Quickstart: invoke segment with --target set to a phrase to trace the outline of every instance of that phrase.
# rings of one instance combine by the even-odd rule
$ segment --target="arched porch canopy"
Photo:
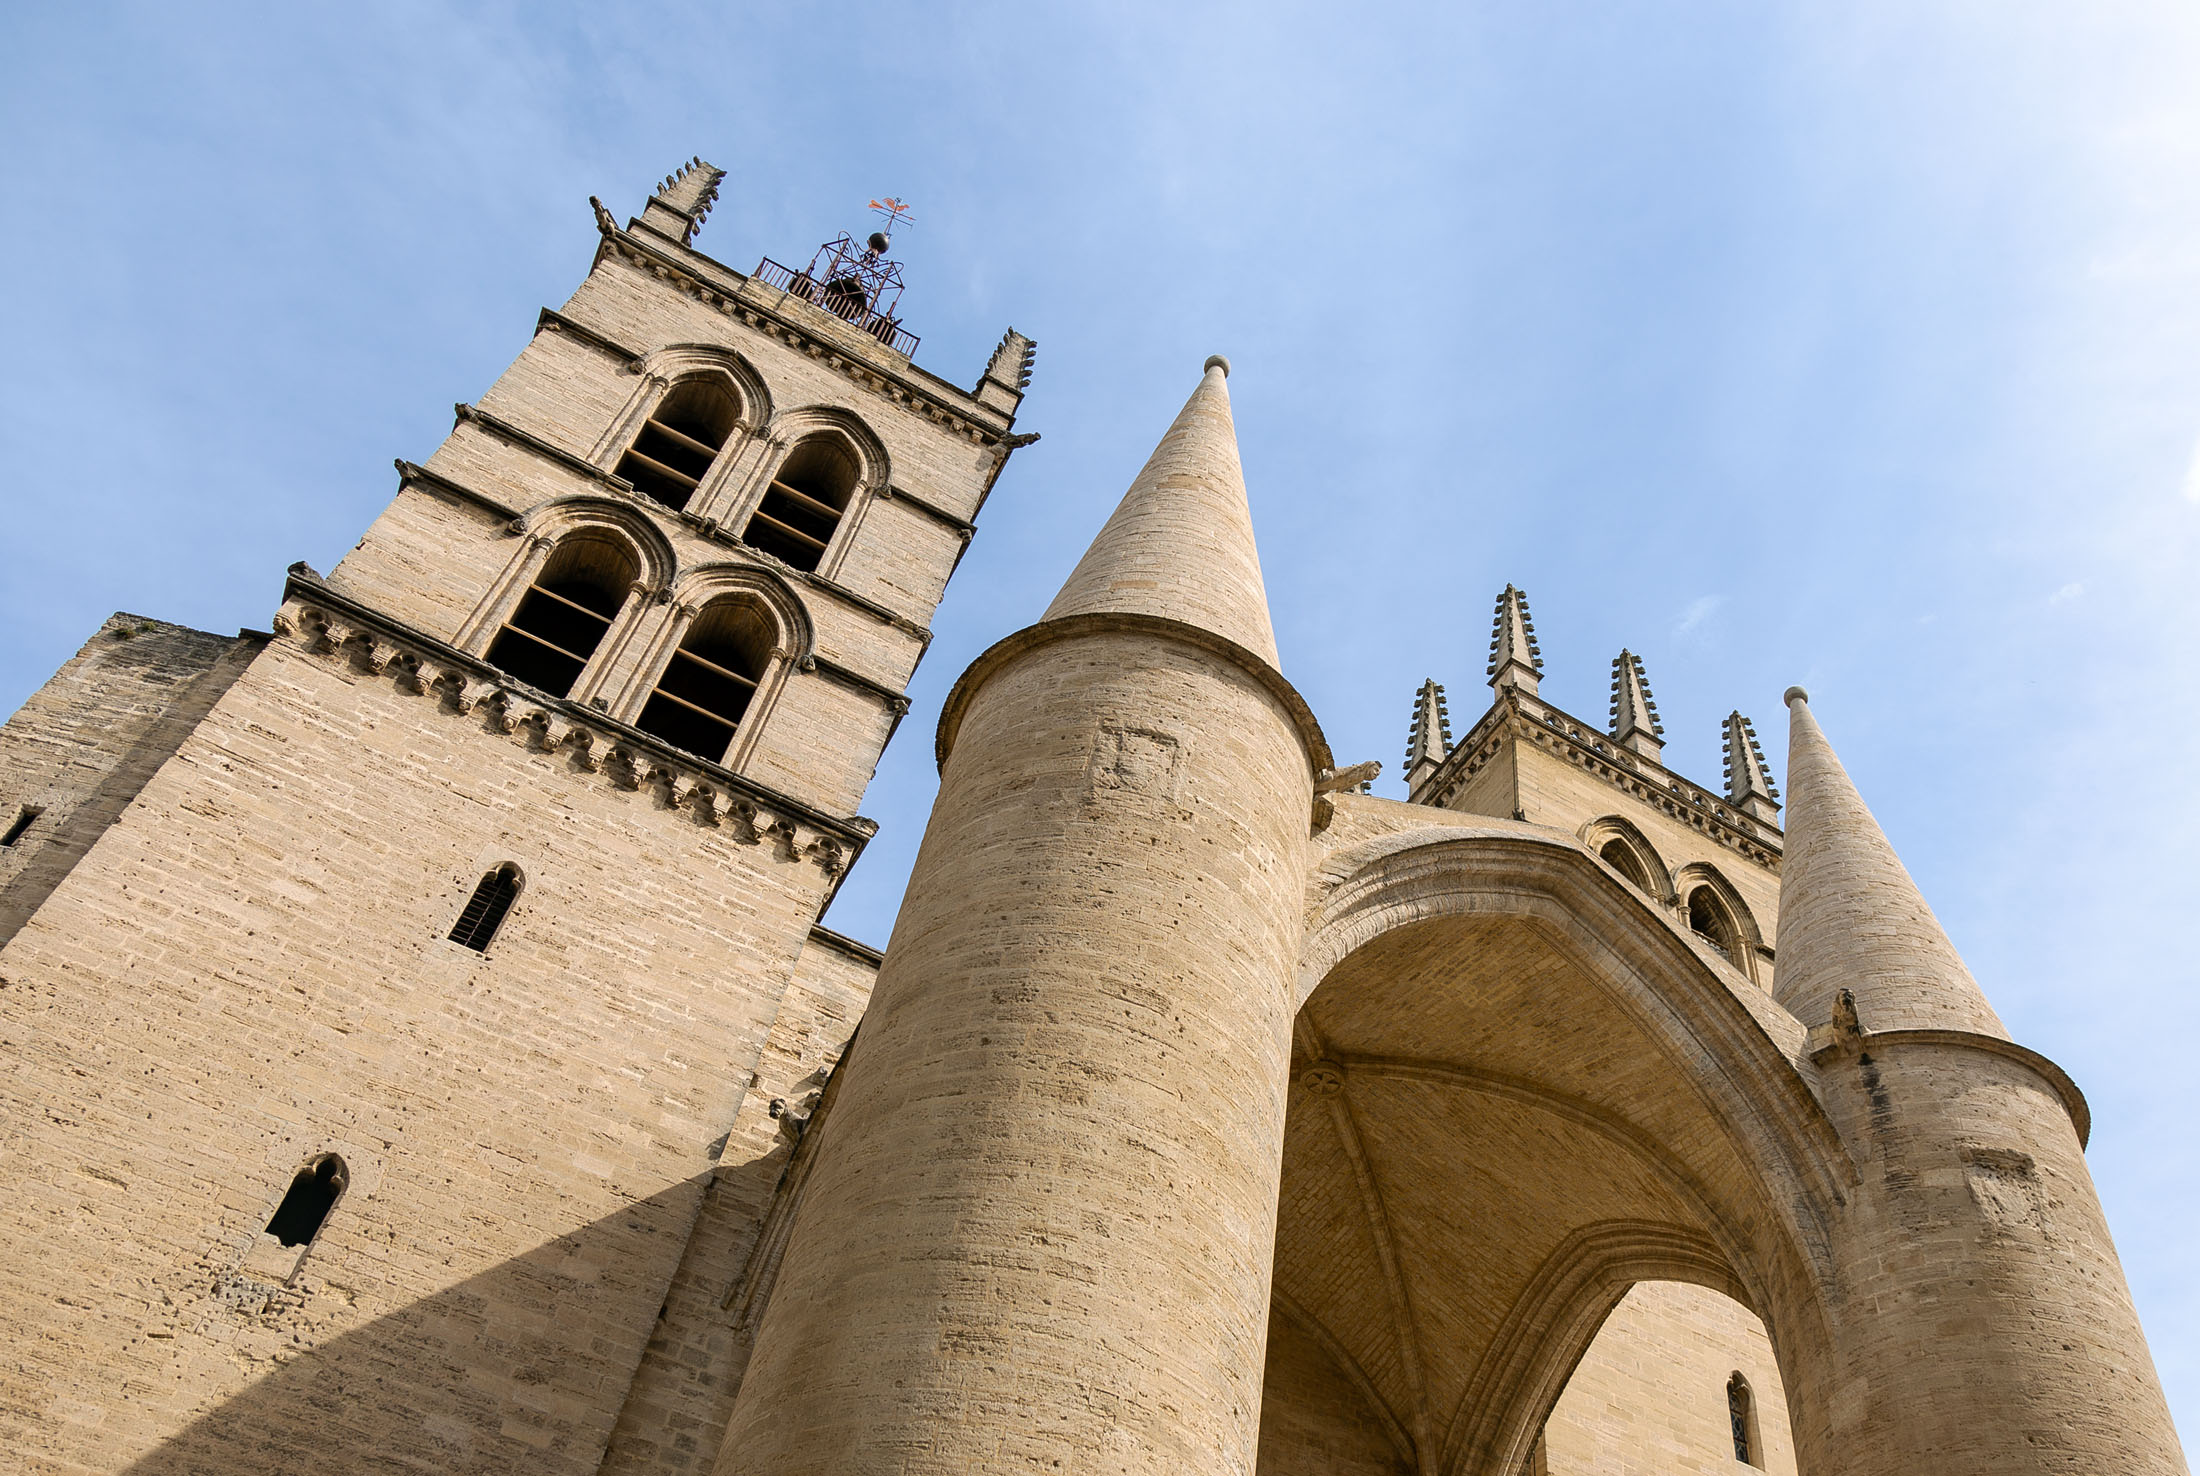
[[[1619,1298],[1638,1279],[1682,1280],[1710,1286],[1755,1309],[1773,1333],[1806,1470],[1820,1470],[1834,1370],[1827,1311],[1833,1227],[1855,1172],[1804,1078],[1805,1029],[1763,992],[1682,931],[1573,837],[1504,821],[1430,826],[1381,801],[1356,800],[1337,828],[1363,837],[1337,845],[1319,868],[1300,980],[1279,1221],[1262,1472],[1313,1469],[1312,1446],[1360,1439],[1372,1468],[1446,1476],[1515,1476],[1576,1363]]]

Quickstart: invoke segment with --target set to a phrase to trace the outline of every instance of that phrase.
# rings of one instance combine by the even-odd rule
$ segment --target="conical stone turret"
[[[719,1457],[719,1476],[954,1476],[1041,1471],[1250,1476],[1255,1459],[1306,853],[1316,776],[1333,762],[1310,713],[1273,668],[1274,648],[1219,360],[1199,385],[1042,620],[992,647],[957,682],[940,719],[941,788],[829,1127]]]
[[[1811,1025],[1829,1023],[1839,991],[1850,990],[1867,1029],[1930,1028],[1967,1030],[2005,1037],[2006,1031],[1865,804],[1812,716],[1802,688],[1789,688],[1786,697],[1790,712],[1789,790],[1777,944],[1777,997],[1799,1018]]]
[[[1278,659],[1240,462],[1226,381],[1228,362],[1218,356],[1208,360],[1200,382],[1045,614],[1045,620],[1102,612],[1143,614],[1191,624],[1229,639],[1275,667]]]

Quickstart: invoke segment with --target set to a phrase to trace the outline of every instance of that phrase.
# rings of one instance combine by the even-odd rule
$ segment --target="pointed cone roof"
[[[1614,662],[1611,689],[1611,734],[1622,741],[1640,730],[1654,739],[1662,740],[1663,732],[1641,658],[1624,648]]]
[[[1404,768],[1409,781],[1419,766],[1441,764],[1452,748],[1443,686],[1428,678],[1420,689],[1415,701]]]
[[[1754,795],[1776,804],[1780,797],[1766,764],[1761,746],[1752,724],[1739,710],[1731,712],[1724,725],[1724,761],[1728,800],[1738,804]]]
[[[1512,678],[1534,694],[1543,664],[1524,593],[1508,582],[1496,604],[1487,676],[1491,685],[1496,686],[1508,680],[1508,673],[1520,673]]]
[[[1808,1026],[1831,1022],[1839,991],[1852,990],[1864,1030],[1955,1029],[2007,1038],[2006,1031],[1864,803],[1817,724],[1801,688],[1787,692],[1790,715],[1789,790],[1776,955],[1775,995]]]
[[[1226,383],[1227,361],[1212,357],[1200,382],[1043,617],[1047,620],[1104,612],[1150,615],[1194,625],[1235,642],[1274,666],[1279,663],[1243,479]]]

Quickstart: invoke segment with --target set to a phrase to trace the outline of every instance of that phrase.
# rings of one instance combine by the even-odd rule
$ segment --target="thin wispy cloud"
[[[1676,640],[1683,640],[1696,636],[1727,601],[1724,595],[1703,595],[1689,602],[1674,623],[1671,633]]]

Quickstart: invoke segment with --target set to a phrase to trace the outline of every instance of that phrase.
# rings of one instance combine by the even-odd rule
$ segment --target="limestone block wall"
[[[820,927],[813,930],[759,1057],[752,1082],[701,1205],[678,1272],[621,1416],[603,1471],[663,1475],[709,1471],[742,1379],[776,1265],[775,1245],[759,1243],[771,1217],[791,1215],[796,1195],[790,1163],[808,1128],[819,1119],[825,1085],[847,1049],[877,976],[879,954]]]
[[[0,1372],[0,1438],[31,1471],[433,1470],[595,1471],[829,880],[818,864],[531,748],[524,740],[285,637],[259,656],[0,955],[0,1022],[11,1047],[0,1103],[11,1137],[0,1163],[0,1313],[14,1352]],[[294,1275],[270,1269],[263,1229],[299,1165],[323,1151],[344,1157],[351,1183]],[[485,955],[445,937],[482,873],[507,860],[524,870],[527,886]]]
[[[1615,1308],[1575,1371],[1545,1426],[1541,1455],[1546,1476],[1632,1476],[1648,1471],[1664,1476],[1746,1476],[1751,1468],[1735,1459],[1727,1403],[1728,1379],[1738,1371],[1749,1384],[1761,1446],[1753,1465],[1770,1476],[1793,1476],[1797,1468],[1782,1385],[1763,1324],[1747,1309],[1712,1290],[1673,1282],[1638,1282]]]
[[[258,637],[225,637],[127,613],[115,613],[0,729],[0,832],[19,832],[0,852],[0,944],[13,934],[120,813],[261,646]]]

